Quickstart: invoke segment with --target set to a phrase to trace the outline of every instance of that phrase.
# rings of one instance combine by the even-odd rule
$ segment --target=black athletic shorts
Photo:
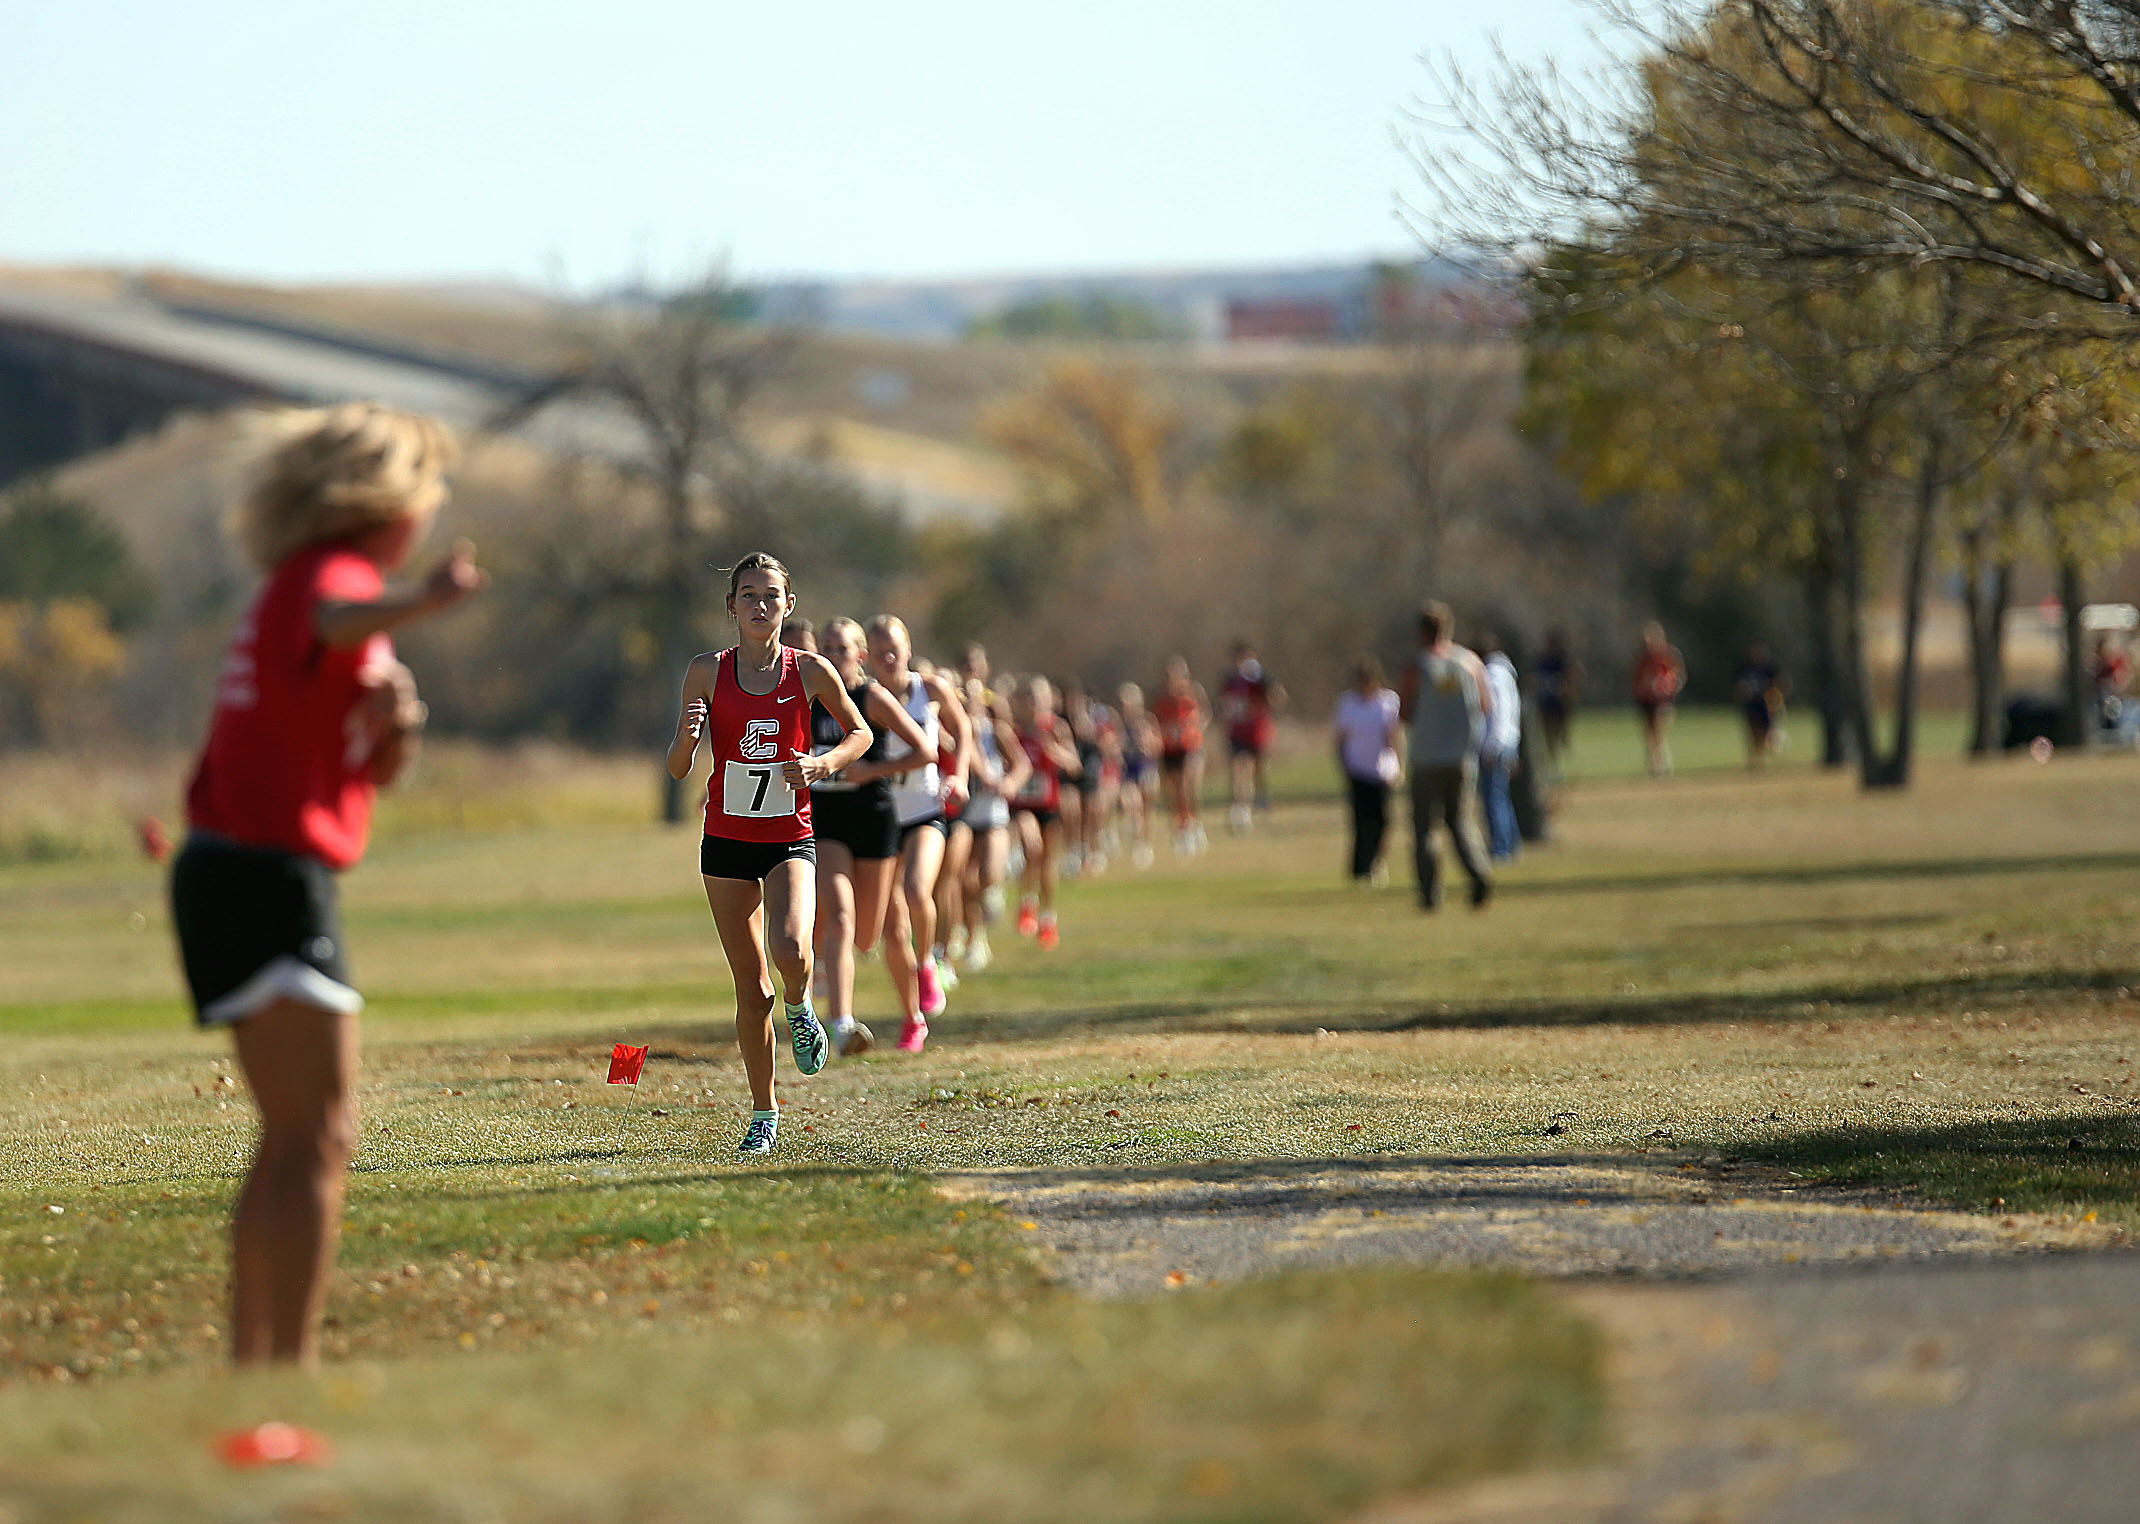
[[[336,873],[317,859],[285,851],[252,847],[195,832],[189,836],[173,866],[170,889],[173,920],[198,1025],[207,1026],[239,1022],[278,999],[292,998],[334,1013],[361,1011],[363,999],[351,985],[338,910]]]
[[[814,838],[804,838],[798,841],[767,843],[741,841],[708,835],[702,838],[700,861],[702,876],[760,883],[782,863],[791,860],[816,861],[816,844]]]
[[[1170,774],[1179,774],[1184,771],[1190,759],[1200,754],[1198,750],[1181,750],[1167,749],[1161,753],[1160,764],[1163,771]]]
[[[917,831],[932,830],[943,836],[948,836],[948,823],[940,813],[918,821],[902,824],[899,829],[899,848],[903,852],[907,842]]]
[[[1041,807],[1033,805],[1013,803],[1013,812],[1031,815],[1038,825],[1044,829],[1057,823],[1061,819],[1059,809]]]
[[[842,844],[857,860],[886,859],[896,856],[902,840],[896,810],[888,790],[853,790],[811,791],[813,830],[817,840]]]

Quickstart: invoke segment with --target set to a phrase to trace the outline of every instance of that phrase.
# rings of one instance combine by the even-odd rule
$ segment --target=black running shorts
[[[353,1014],[362,1009],[363,999],[351,985],[338,909],[336,873],[318,859],[278,850],[252,847],[197,833],[190,835],[173,865],[170,889],[173,920],[197,1022],[204,1027],[239,1022],[279,999],[294,999],[330,1012]]]
[[[706,877],[761,882],[782,863],[791,860],[803,860],[816,863],[816,845],[813,837],[791,842],[762,843],[742,841],[708,835],[702,838],[700,861],[702,875]]]
[[[897,855],[901,839],[897,813],[888,790],[865,790],[855,791],[811,791],[813,828],[816,840],[844,845],[856,860],[887,859]]]
[[[898,839],[899,849],[903,852],[908,841],[915,833],[923,831],[933,831],[942,836],[948,836],[948,823],[942,814],[938,813],[921,820],[905,823],[900,826]]]

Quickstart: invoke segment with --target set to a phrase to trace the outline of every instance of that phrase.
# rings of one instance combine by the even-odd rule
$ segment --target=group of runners
[[[738,1154],[763,1156],[778,1143],[775,1001],[781,1002],[795,1065],[805,1075],[877,1041],[853,1013],[857,957],[879,948],[903,1018],[898,1048],[919,1052],[959,976],[985,970],[1010,883],[1019,885],[1018,931],[1050,950],[1060,943],[1055,897],[1060,878],[1103,871],[1112,855],[1149,865],[1156,810],[1167,810],[1177,851],[1192,856],[1206,845],[1198,804],[1210,703],[1183,660],[1171,661],[1153,698],[1126,684],[1112,703],[1038,675],[995,678],[980,647],[945,669],[920,662],[898,617],[801,623],[789,570],[770,554],[750,553],[726,573],[735,643],[689,662],[666,764],[679,779],[710,758],[699,868],[712,917],[734,979],[737,1033],[753,1109]],[[173,920],[198,1024],[229,1029],[262,1125],[234,1221],[232,1344],[237,1361],[313,1360],[354,1138],[359,1011],[339,919],[337,875],[363,855],[375,793],[413,759],[428,715],[391,633],[459,605],[486,581],[464,540],[412,587],[388,587],[445,502],[453,440],[431,420],[364,402],[277,414],[232,526],[265,579],[224,657],[206,739],[187,790],[188,833],[171,872]],[[1244,646],[1222,683],[1222,711],[1233,752],[1235,825],[1245,828],[1263,791],[1271,712],[1283,699]]]
[[[1193,856],[1207,845],[1198,806],[1208,701],[1183,660],[1170,662],[1155,699],[1124,683],[1111,706],[1073,680],[1058,688],[1046,676],[995,674],[984,646],[969,645],[954,666],[917,659],[906,624],[894,615],[813,623],[798,617],[788,570],[768,554],[751,554],[731,569],[728,602],[739,632],[735,648],[698,658],[688,675],[669,767],[682,778],[704,737],[711,761],[702,867],[708,878],[761,883],[775,974],[805,919],[811,920],[812,999],[790,1002],[786,1013],[799,1065],[814,1074],[824,1051],[850,1057],[872,1050],[878,1038],[854,1013],[857,959],[879,948],[903,1019],[897,1048],[917,1053],[960,980],[992,965],[991,935],[1017,885],[1016,931],[1049,951],[1061,943],[1056,896],[1061,879],[1100,874],[1120,855],[1141,869],[1153,863],[1152,814],[1170,811],[1176,852]],[[1245,829],[1252,802],[1264,791],[1272,689],[1243,645],[1225,682],[1239,798],[1235,824]],[[801,904],[777,881],[792,875],[767,856],[736,857],[729,841],[778,841],[790,858],[814,862],[814,904]],[[807,747],[771,730],[751,733],[757,759],[736,752],[752,723],[788,725],[790,702],[807,711]],[[740,988],[757,978],[746,924],[722,920]],[[759,1153],[778,1132],[768,1083],[753,1090],[760,1127],[745,1148]],[[819,687],[834,679],[848,707],[827,701]],[[756,1003],[739,1012],[759,1031]]]

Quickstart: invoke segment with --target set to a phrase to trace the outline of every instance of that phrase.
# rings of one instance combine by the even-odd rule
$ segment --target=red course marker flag
[[[637,1085],[648,1054],[647,1047],[619,1043],[614,1046],[607,1080],[609,1084]]]

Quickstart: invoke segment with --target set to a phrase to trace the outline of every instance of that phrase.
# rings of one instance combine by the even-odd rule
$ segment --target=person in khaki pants
[[[1408,726],[1411,757],[1410,793],[1415,866],[1422,909],[1437,909],[1440,897],[1440,864],[1434,828],[1438,820],[1446,831],[1471,885],[1470,902],[1481,907],[1491,898],[1492,883],[1473,821],[1472,802],[1476,787],[1478,756],[1492,713],[1483,664],[1475,654],[1453,643],[1454,617],[1446,604],[1431,601],[1421,610],[1419,650],[1400,688],[1401,715]]]

